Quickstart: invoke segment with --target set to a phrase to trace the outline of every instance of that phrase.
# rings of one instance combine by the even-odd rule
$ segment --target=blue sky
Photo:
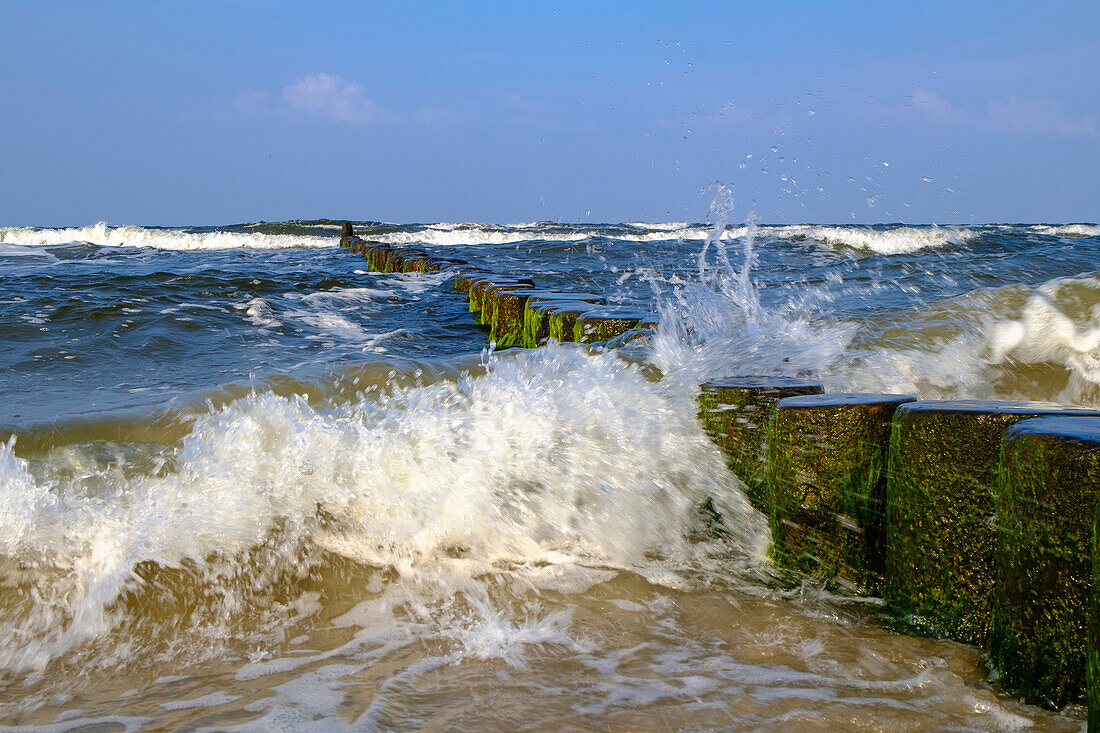
[[[764,222],[883,222],[944,223],[1097,221],[1100,213],[1100,2],[1028,2],[310,3],[0,2],[0,158],[3,162],[0,225],[201,224],[325,217],[400,221],[629,221],[702,220],[708,207],[701,190],[716,179],[733,186],[739,219],[752,208]]]

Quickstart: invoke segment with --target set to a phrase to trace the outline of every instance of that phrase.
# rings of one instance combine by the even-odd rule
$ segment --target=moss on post
[[[1085,703],[1089,597],[1093,570],[1091,544],[1096,505],[1100,495],[1100,418],[1074,417],[1044,417],[1021,422],[1005,431],[1000,472],[996,479],[997,559],[990,658],[1005,687],[1022,691],[1030,700],[1057,710],[1070,703]]]
[[[481,324],[492,328],[497,315],[498,297],[501,293],[519,290],[530,290],[529,285],[513,282],[498,282],[486,286],[482,295],[480,318]]]
[[[406,263],[423,257],[427,257],[427,253],[421,250],[413,249],[403,249],[392,251],[386,262],[384,271],[388,273],[401,273],[405,272]]]
[[[368,248],[366,252],[368,269],[375,272],[384,272],[387,260],[393,251],[391,246],[383,244],[378,244]]]
[[[546,300],[544,295],[530,295],[524,309],[524,318],[521,336],[520,345],[526,348],[535,348],[551,337],[550,324],[550,317],[554,311],[564,308],[578,309],[580,313],[596,307],[596,303],[574,300]]]
[[[508,282],[504,279],[497,276],[489,275],[474,280],[467,291],[468,295],[469,311],[473,313],[480,313],[482,309],[482,299],[486,288],[498,282]]]
[[[492,300],[490,328],[490,339],[497,343],[497,347],[504,348],[518,345],[522,331],[523,323],[524,309],[531,292],[531,288],[520,286],[518,287],[498,290],[490,288],[486,296]]]
[[[581,343],[591,343],[604,342],[635,327],[640,320],[648,314],[641,310],[630,308],[596,308],[579,316],[574,326],[574,341]]]
[[[422,256],[413,256],[405,259],[403,263],[401,271],[404,273],[425,272],[428,265],[432,262],[432,258],[426,254]]]
[[[453,286],[456,291],[468,294],[473,285],[480,279],[491,277],[490,273],[480,270],[463,270],[456,275]]]
[[[399,273],[404,262],[405,254],[403,250],[397,249],[391,249],[387,256],[381,272],[386,273]]]
[[[705,430],[726,456],[730,469],[746,484],[748,500],[760,511],[767,512],[767,500],[764,484],[766,457],[765,451],[768,425],[771,409],[782,398],[802,395],[819,394],[824,391],[821,384],[808,380],[780,377],[735,377],[701,384],[698,398],[699,416]]]
[[[531,287],[534,283],[529,279],[509,277],[494,275],[474,279],[468,291],[470,312],[482,313],[484,309],[484,297],[488,288],[496,286],[520,286]],[[483,319],[482,323],[487,324],[492,321]]]
[[[1100,502],[1095,510],[1091,544],[1091,584],[1088,603],[1088,631],[1086,665],[1086,695],[1088,714],[1088,731],[1100,731]]]
[[[991,630],[996,538],[994,528],[994,480],[999,464],[1002,437],[1006,428],[1024,419],[1045,415],[1096,415],[1100,413],[1045,403],[954,401],[919,401],[900,406],[895,414],[891,444],[887,496],[887,534],[884,573],[884,595],[890,607],[917,630],[985,647]]]
[[[588,303],[578,303],[562,305],[551,311],[549,318],[549,337],[563,343],[574,341],[575,324],[578,317],[595,307]]]
[[[449,268],[455,268],[469,265],[465,260],[454,258],[436,258],[432,257],[423,267],[423,272],[437,272],[445,270]]]
[[[797,396],[780,399],[772,412],[767,441],[766,489],[772,538],[771,556],[778,566],[817,577],[830,587],[866,595],[879,594],[882,584],[882,554],[885,530],[886,466],[892,416],[899,405],[916,400],[913,396],[857,393]]]

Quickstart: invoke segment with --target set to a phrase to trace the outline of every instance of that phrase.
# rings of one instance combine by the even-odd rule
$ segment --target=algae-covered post
[[[887,534],[884,573],[884,596],[892,608],[915,627],[960,641],[985,646],[991,631],[996,539],[994,525],[994,480],[999,464],[1004,429],[1022,420],[1045,415],[1073,415],[1100,416],[1100,412],[1045,403],[957,401],[921,401],[900,405],[894,417],[887,491]]]
[[[781,398],[823,393],[823,385],[809,380],[783,377],[735,377],[701,384],[698,398],[699,416],[706,431],[726,456],[731,469],[747,485],[749,501],[760,511],[767,512],[767,501],[764,490],[766,436],[771,409]]]
[[[505,348],[518,344],[522,333],[524,310],[528,299],[533,291],[531,288],[522,286],[497,289],[490,288],[486,293],[486,305],[492,310],[489,320],[491,340],[497,343],[498,347]]]
[[[854,393],[810,395],[784,398],[777,403],[772,413],[767,440],[766,489],[773,542],[771,555],[778,566],[816,576],[832,586],[864,594],[878,594],[881,590],[885,513],[884,509],[887,456],[892,418],[898,406],[917,399],[906,395]]]
[[[1096,504],[1100,496],[1100,418],[1074,417],[1044,417],[1021,422],[1005,431],[1001,469],[997,479],[997,574],[990,656],[1005,688],[1021,690],[1031,699],[1054,709],[1085,701],[1086,648],[1088,637],[1088,602],[1092,575],[1091,538]]]
[[[594,308],[590,311],[578,317],[574,325],[574,341],[582,343],[590,343],[603,342],[632,329],[644,318],[651,315],[647,312],[636,308],[610,307]]]
[[[592,293],[537,290],[532,292],[525,303],[519,345],[528,348],[534,348],[550,337],[549,314],[558,307],[581,304],[588,304],[592,307],[607,302],[600,296]]]
[[[552,338],[562,341],[572,341],[573,331],[558,312],[573,314],[573,319],[596,306],[596,302],[568,299],[546,299],[533,296],[528,299],[524,312],[524,321],[522,343],[525,347],[533,348]],[[553,329],[556,321],[558,330]],[[555,322],[555,315],[559,316]]]

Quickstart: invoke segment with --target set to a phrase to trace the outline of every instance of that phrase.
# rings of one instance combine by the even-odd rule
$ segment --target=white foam
[[[605,232],[600,230],[570,231],[565,227],[551,225],[542,230],[537,226],[508,227],[485,224],[444,224],[431,225],[420,231],[396,232],[372,235],[371,240],[398,245],[410,244],[447,246],[488,244],[492,245],[509,244],[533,240],[567,242],[583,242],[599,236],[607,236],[617,240],[639,242],[705,239],[708,230],[704,228],[688,228],[654,226],[651,231],[642,233],[631,233],[618,230]]]
[[[5,552],[36,571],[41,603],[0,621],[0,668],[34,669],[117,626],[124,611],[113,603],[133,582],[133,569],[144,560],[175,568],[186,562],[211,573],[202,582],[221,584],[220,565],[263,543],[276,526],[286,535],[265,551],[264,573],[276,573],[309,561],[302,546],[342,551],[357,560],[394,568],[413,585],[401,590],[400,602],[429,609],[426,617],[475,654],[498,654],[519,663],[501,640],[514,632],[517,644],[540,643],[561,632],[565,617],[508,618],[490,602],[474,603],[468,621],[453,623],[429,608],[432,601],[460,592],[469,600],[485,593],[482,585],[468,581],[492,564],[564,563],[610,567],[641,567],[657,562],[671,571],[696,556],[687,534],[703,496],[716,495],[742,513],[728,518],[747,557],[757,557],[767,532],[762,519],[745,504],[719,455],[695,424],[691,393],[649,383],[638,369],[612,356],[555,347],[492,360],[485,376],[411,389],[375,402],[361,401],[330,412],[317,412],[303,400],[258,394],[198,420],[176,453],[174,473],[131,476],[119,466],[107,466],[97,480],[105,488],[94,498],[32,475],[26,462],[15,457],[11,446],[0,447],[0,514]],[[331,517],[323,531],[314,523],[319,506]],[[227,588],[225,602],[237,608],[246,601]],[[62,572],[44,584],[47,567]]]
[[[101,246],[124,246],[176,250],[268,249],[333,247],[337,243],[333,237],[217,231],[195,231],[100,224],[66,229],[34,228],[0,228],[0,244],[18,245],[21,249],[8,252],[0,249],[0,255],[25,256],[34,254],[34,247],[86,242]],[[602,236],[626,242],[704,241],[714,230],[681,222],[654,223],[631,222],[627,226],[634,230],[589,228],[573,229],[567,226],[543,223],[506,225],[441,223],[428,225],[417,231],[399,231],[367,235],[371,240],[396,245],[449,246],[500,245],[531,241],[583,242]],[[896,254],[966,242],[978,235],[971,230],[947,227],[897,227],[888,229],[854,226],[793,225],[761,227],[760,237],[771,240],[807,239],[831,246],[839,246],[881,254]],[[1059,236],[1096,236],[1097,227],[1090,225],[1066,225],[1044,228]],[[721,238],[728,241],[745,236],[745,227],[732,227],[722,232]]]
[[[804,238],[830,245],[836,245],[881,254],[902,254],[954,244],[962,244],[978,236],[976,232],[966,229],[947,227],[901,227],[885,229],[874,229],[870,227],[798,225],[764,229],[765,235],[782,239]]]
[[[261,328],[276,328],[282,325],[280,321],[275,317],[270,303],[261,297],[256,297],[243,304],[237,304],[233,307],[238,310],[243,310],[250,323]]]
[[[237,249],[241,248],[252,249],[321,248],[336,246],[336,239],[329,237],[214,231],[195,232],[178,229],[147,228],[136,226],[111,226],[101,222],[92,226],[59,229],[47,228],[0,228],[0,242],[32,247],[78,243],[90,243],[98,246],[119,247],[136,247],[157,249],[191,251]]]
[[[1028,228],[1035,232],[1052,236],[1065,237],[1100,237],[1100,226],[1093,224],[1067,224],[1063,225],[1041,225]]]
[[[178,700],[166,703],[162,703],[161,707],[167,710],[187,710],[214,707],[227,704],[240,699],[240,695],[231,695],[223,691],[219,691],[195,698],[184,700]]]
[[[837,363],[829,378],[838,388],[905,392],[928,398],[1032,399],[1100,407],[1100,276],[1055,279],[1032,288],[1018,285],[978,292],[925,313],[915,310],[905,328],[917,338],[926,328],[939,333],[919,346],[872,343],[854,350]],[[951,333],[943,334],[944,324],[950,324]]]
[[[92,727],[112,728],[119,727],[127,733],[140,730],[153,722],[153,718],[133,716],[110,715],[101,717],[89,718],[75,717],[59,722],[45,725],[39,724],[23,726],[5,726],[4,731],[32,731],[36,733],[60,733]]]
[[[0,257],[45,259],[51,261],[57,261],[56,256],[35,246],[31,246],[15,244],[0,244]]]

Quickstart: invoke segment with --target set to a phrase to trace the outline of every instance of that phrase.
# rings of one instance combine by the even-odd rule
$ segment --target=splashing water
[[[218,616],[230,617],[271,601],[260,589],[310,575],[326,551],[371,567],[393,568],[405,584],[400,597],[430,592],[420,605],[460,592],[467,600],[485,592],[476,576],[528,565],[590,566],[654,572],[670,581],[695,562],[696,547],[686,541],[700,500],[711,495],[730,517],[742,559],[759,558],[766,530],[736,490],[712,446],[695,427],[690,395],[646,380],[639,369],[611,356],[557,347],[488,359],[486,375],[400,390],[377,401],[365,399],[326,412],[298,400],[260,393],[202,417],[169,459],[175,470],[131,476],[117,463],[77,474],[98,473],[94,492],[84,477],[66,482],[55,477],[72,473],[72,450],[53,455],[35,469],[13,454],[14,441],[0,448],[0,526],[5,557],[16,560],[28,585],[0,624],[0,671],[37,670],[93,639],[102,639],[124,622],[131,600],[162,584],[164,574],[184,573],[214,605],[201,615],[208,632],[223,630]],[[474,624],[488,624],[502,612],[487,601],[471,604]],[[155,564],[153,575],[144,575],[143,564]]]
[[[810,293],[793,294],[785,308],[765,309],[760,298],[760,285],[752,279],[752,269],[756,261],[755,245],[757,222],[755,212],[749,212],[741,239],[743,258],[740,271],[733,268],[722,238],[734,207],[732,191],[719,181],[706,189],[715,191],[710,208],[715,223],[699,254],[699,282],[673,279],[671,294],[658,293],[659,327],[648,358],[670,378],[696,383],[723,376],[748,375],[775,376],[806,376],[829,368],[844,352],[855,333],[854,325],[841,323],[815,311]],[[715,265],[708,265],[706,255],[712,245],[717,253]]]

